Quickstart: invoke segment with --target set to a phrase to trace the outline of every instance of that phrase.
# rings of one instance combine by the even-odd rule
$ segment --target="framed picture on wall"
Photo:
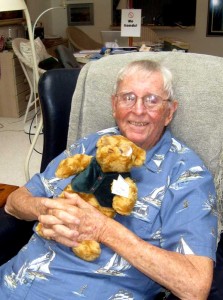
[[[223,0],[209,0],[208,7],[208,11],[207,30],[207,36],[222,36],[223,34]]]
[[[84,25],[94,25],[94,8],[93,3],[85,3],[81,4],[69,4],[67,7],[68,26]]]

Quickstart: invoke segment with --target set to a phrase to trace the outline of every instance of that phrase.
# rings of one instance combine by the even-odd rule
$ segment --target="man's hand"
[[[43,199],[42,203],[46,208],[46,214],[40,215],[38,219],[43,224],[41,229],[43,234],[46,238],[52,239],[65,245],[69,247],[74,247],[78,245],[78,242],[85,240],[91,240],[100,241],[100,236],[106,223],[107,217],[102,214],[96,209],[92,206],[87,203],[76,194],[65,193],[65,198],[63,199],[59,198],[55,200],[49,199]]]

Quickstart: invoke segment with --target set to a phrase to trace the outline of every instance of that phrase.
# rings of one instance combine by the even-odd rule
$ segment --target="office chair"
[[[66,148],[68,127],[69,125],[69,117],[72,97],[76,84],[80,69],[65,69],[55,69],[45,72],[40,78],[38,87],[40,102],[42,108],[44,132],[44,137],[43,152],[40,171],[43,171],[49,162]],[[0,253],[0,266],[17,253],[28,241],[33,233],[32,229],[35,222],[29,222],[20,220],[6,213],[2,206],[0,209],[0,220],[1,224],[0,229],[0,238],[1,242]]]
[[[69,48],[63,45],[60,45],[56,47],[55,52],[57,58],[63,68],[69,68],[67,69],[74,68],[81,68],[80,64],[77,61],[73,54],[73,51]]]

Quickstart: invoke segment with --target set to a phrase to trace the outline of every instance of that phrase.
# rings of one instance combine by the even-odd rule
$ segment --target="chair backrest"
[[[87,64],[81,70],[75,92],[73,98],[70,121],[70,126],[68,138],[68,144],[70,144],[75,140],[90,133],[115,125],[112,115],[110,100],[117,74],[121,67],[134,60],[147,59],[151,59],[161,61],[172,71],[174,78],[174,84],[175,98],[179,100],[179,108],[175,116],[171,126],[175,136],[179,138],[198,153],[215,176],[219,175],[221,177],[220,181],[223,182],[223,166],[219,168],[220,154],[222,150],[223,134],[223,78],[222,74],[223,64],[223,58],[219,57],[200,54],[173,52],[141,52],[135,53],[121,54],[108,56],[101,59]],[[222,199],[222,186],[219,192]]]
[[[103,45],[104,44],[99,43],[94,40],[83,31],[80,29],[74,26],[68,26],[66,30],[68,40],[70,45],[73,49],[75,51],[86,50],[90,50],[101,49]]]
[[[80,68],[80,66],[73,54],[73,51],[69,48],[63,45],[60,45],[56,47],[55,52],[58,60],[64,68],[69,68],[67,69],[74,68]]]
[[[80,69],[66,69],[62,68],[60,69],[53,69],[46,72],[40,77],[38,87],[39,97],[41,105],[43,120],[44,135],[43,148],[43,152],[41,164],[41,171],[43,171],[49,162],[66,148],[67,138],[68,133],[69,119],[72,97],[76,84]]]
[[[34,84],[33,83],[33,66],[31,62],[31,57],[32,53],[31,52],[30,43],[28,39],[20,38],[14,38],[12,42],[12,47],[15,54],[18,58],[26,77],[30,85]],[[38,40],[35,40],[35,46],[37,51],[38,48],[37,55],[37,61],[39,62],[42,60],[50,57],[40,39],[38,37]],[[46,71],[40,68],[38,70],[40,74],[42,74]],[[24,53],[21,46],[22,44],[22,46],[26,45],[26,50],[23,46],[24,51]]]

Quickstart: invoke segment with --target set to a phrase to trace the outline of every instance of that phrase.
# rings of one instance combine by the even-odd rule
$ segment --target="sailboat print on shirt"
[[[200,179],[201,178],[203,178],[203,176],[201,175],[203,171],[203,168],[199,166],[194,166],[196,167],[193,167],[188,170],[187,170],[181,174],[177,181],[170,185],[170,188],[176,190],[183,189],[188,182]]]
[[[109,262],[103,267],[102,267],[95,272],[97,273],[115,276],[125,276],[124,270],[125,271],[131,268],[131,265],[123,258],[116,253],[111,257],[111,258]]]
[[[136,216],[138,218],[143,220],[147,220],[148,219],[149,211],[148,203],[150,203],[159,208],[161,205],[166,189],[166,185],[162,186],[153,190],[149,195],[138,199],[133,209],[133,210],[132,214]]]
[[[81,149],[80,153],[84,154],[86,151],[85,147],[83,143],[80,144],[79,142],[74,142],[76,143],[71,144],[64,152],[66,156],[67,157],[68,157],[72,156],[75,150],[79,147],[81,147]],[[83,139],[85,139],[84,137]]]
[[[10,275],[6,275],[4,279],[5,280],[5,284],[10,288],[15,288],[19,285],[22,285],[27,283],[35,278],[37,278],[41,280],[47,280],[46,275],[50,274],[50,271],[49,266],[55,257],[55,253],[51,248],[49,252],[48,252],[44,255],[38,258],[33,260],[30,262],[25,262],[19,270],[17,274],[14,273],[14,272]]]
[[[190,151],[190,149],[183,145],[179,142],[176,139],[172,138],[172,144],[170,150],[170,152],[172,152],[185,153]]]
[[[165,157],[165,155],[161,154],[163,155],[159,154],[155,154],[153,160],[153,161],[158,168],[160,168],[161,165]]]
[[[218,215],[216,203],[216,196],[212,194],[209,193],[208,199],[205,202],[202,209],[205,210],[211,211],[212,214],[216,216]]]
[[[110,128],[104,129],[97,132],[98,135],[101,136],[99,135],[111,134],[115,134],[119,133],[118,128],[119,127],[112,127]]]
[[[186,254],[194,254],[194,252],[192,250],[186,242],[183,237],[181,237],[177,247],[176,250],[177,253]]]
[[[116,294],[108,298],[110,299],[107,300],[134,300],[134,296],[129,291],[123,290],[119,290]]]
[[[78,296],[81,297],[86,297],[84,293],[87,287],[87,285],[83,285],[80,289],[80,290],[76,292],[72,292],[73,294]]]

